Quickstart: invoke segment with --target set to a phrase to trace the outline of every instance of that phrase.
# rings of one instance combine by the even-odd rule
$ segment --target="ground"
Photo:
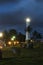
[[[40,46],[40,47],[35,48],[31,49],[27,48],[29,49],[25,48],[21,48],[21,54],[19,55],[16,54],[16,55],[12,53],[11,49],[9,48],[4,49],[2,50],[3,52],[3,58],[4,59],[0,60],[0,65],[43,65],[43,44],[41,45]]]

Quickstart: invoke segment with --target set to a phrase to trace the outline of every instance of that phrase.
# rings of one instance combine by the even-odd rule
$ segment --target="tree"
[[[38,32],[35,30],[33,33],[33,38],[36,39]]]
[[[9,39],[9,34],[7,30],[3,31],[3,39],[7,44],[7,42]]]
[[[19,42],[24,42],[25,40],[25,35],[20,32],[19,31],[18,38]]]
[[[32,29],[29,25],[26,29],[26,31],[31,32]]]
[[[33,38],[36,39],[41,39],[42,37],[42,35],[35,30],[33,33]]]
[[[3,35],[3,39],[7,44],[8,40],[9,42],[13,36],[17,36],[17,31],[14,29],[10,29],[9,31],[5,30],[4,32],[3,30],[4,37]]]
[[[41,39],[42,37],[43,36],[39,33],[38,32],[37,38]]]
[[[17,31],[14,29],[10,29],[9,32],[10,40],[12,36],[16,36],[17,38]]]

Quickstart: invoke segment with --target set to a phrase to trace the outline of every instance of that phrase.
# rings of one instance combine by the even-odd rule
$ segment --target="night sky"
[[[18,30],[19,31],[23,32],[24,34],[25,24],[25,19],[26,17],[30,17],[31,19],[31,23],[30,24],[33,28],[34,29],[42,33],[43,33],[43,0],[0,0],[0,29],[1,31],[7,29],[7,30],[11,28],[14,28]]]

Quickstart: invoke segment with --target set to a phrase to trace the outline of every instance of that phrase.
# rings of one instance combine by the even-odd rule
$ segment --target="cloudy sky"
[[[18,30],[23,32],[24,34],[25,24],[25,19],[26,17],[30,17],[31,18],[31,22],[30,25],[35,29],[42,33],[43,33],[43,0],[3,0],[5,1],[1,0],[0,1],[0,30],[11,29],[9,28],[14,28]]]

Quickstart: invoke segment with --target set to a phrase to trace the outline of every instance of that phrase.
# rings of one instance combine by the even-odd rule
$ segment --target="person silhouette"
[[[0,48],[0,61],[2,58],[2,50]]]

